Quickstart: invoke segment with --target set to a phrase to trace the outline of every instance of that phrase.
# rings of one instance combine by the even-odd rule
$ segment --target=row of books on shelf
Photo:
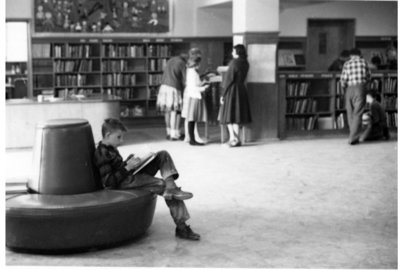
[[[47,58],[51,57],[51,48],[50,44],[46,43],[48,44],[32,44],[32,57],[35,58]]]
[[[295,118],[287,118],[286,121],[286,128],[289,130],[314,130],[316,127],[317,116],[309,116],[311,117]]]
[[[149,45],[148,48],[148,56],[153,57],[169,57],[171,54],[171,46],[169,45]]]
[[[128,74],[114,73],[112,74],[108,74],[103,77],[103,84],[107,86],[132,86],[136,85],[137,81],[137,79],[136,74]]]
[[[336,81],[336,85],[335,94],[338,95],[344,95],[345,93],[343,88],[342,88],[340,80],[338,80]]]
[[[388,93],[397,93],[397,78],[389,78],[385,80],[375,78],[370,81],[369,85],[369,89],[375,90],[379,92]],[[341,85],[340,80],[337,80],[336,83],[336,90],[335,88],[336,95],[343,95],[346,93],[345,92]]]
[[[67,57],[84,58],[88,58],[96,55],[95,49],[92,47],[95,46],[97,45],[89,44],[81,44],[77,45],[65,44],[58,45],[60,44],[55,44],[54,47],[54,57]]]
[[[397,96],[389,96],[384,98],[382,104],[385,109],[397,109]]]
[[[397,93],[397,78],[388,78],[385,82],[383,92],[386,93]]]
[[[47,78],[44,79],[43,76],[33,76],[33,88],[51,88],[53,85],[53,77]]]
[[[89,75],[76,74],[73,75],[57,75],[56,78],[55,82],[56,86],[63,86],[67,85],[76,86],[84,86],[87,84]]]
[[[126,60],[112,60],[108,61],[103,61],[101,65],[102,66],[102,70],[106,72],[117,72],[128,71],[128,61]]]
[[[148,66],[150,71],[161,71],[165,68],[167,61],[167,59],[165,58],[161,59],[150,59],[149,62],[149,66]]]
[[[149,74],[148,77],[148,84],[151,85],[156,85],[161,84],[162,78],[163,75],[161,74]]]
[[[101,51],[101,55],[105,57],[144,57],[145,55],[145,46],[143,45],[130,45],[110,44],[103,44],[102,47]]]
[[[346,127],[346,123],[345,114],[341,112],[337,117],[333,118],[330,116],[321,116],[317,115],[304,117],[287,117],[286,122],[286,126],[288,130],[308,130],[306,131],[315,130],[322,130],[343,129]]]
[[[310,82],[305,82],[300,81],[296,82],[288,82],[287,85],[287,91],[286,95],[289,97],[294,96],[306,96],[309,88],[310,86]]]
[[[62,61],[58,60],[54,62],[54,68],[55,72],[87,72],[94,71],[93,68],[93,61],[91,60],[84,59],[82,60],[74,60]],[[95,71],[100,71],[98,70],[97,70]]]
[[[386,112],[386,117],[388,126],[392,128],[396,128],[398,127],[397,116],[397,112]]]
[[[39,73],[43,72],[52,73],[53,71],[53,62],[45,61],[32,61],[32,68],[34,73]]]
[[[340,113],[339,115],[335,117],[335,120],[333,124],[334,125],[333,128],[336,129],[342,129],[346,127],[346,123],[347,123],[345,118],[346,116],[346,114],[344,113]]]
[[[308,99],[304,99],[290,100],[292,99],[287,100],[287,104],[286,111],[288,113],[315,113],[317,110],[317,101],[311,98],[306,98]]]
[[[335,100],[335,108],[337,109],[341,109],[345,108],[345,100],[344,96],[337,96]]]

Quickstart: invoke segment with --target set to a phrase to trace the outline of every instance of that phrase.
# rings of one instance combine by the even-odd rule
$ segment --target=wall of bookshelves
[[[112,95],[118,97],[121,101],[121,117],[126,119],[158,116],[156,109],[156,99],[165,65],[170,57],[189,50],[192,44],[203,49],[205,60],[201,69],[214,69],[222,64],[224,43],[231,40],[227,38],[217,39],[189,39],[173,38],[169,39],[149,38],[110,38],[106,37],[92,38],[82,38],[78,37],[64,38],[32,38],[32,45],[33,84],[32,91],[34,96],[40,95],[64,98],[69,98],[74,95]],[[209,47],[211,41],[213,45]],[[214,57],[216,53],[218,57]]]
[[[62,98],[68,98],[74,95],[112,95],[121,98],[121,118],[156,116],[155,101],[163,70],[166,62],[172,54],[172,44],[163,43],[140,42],[134,42],[117,39],[70,39],[63,41],[57,40],[33,41],[32,50],[33,74],[33,95],[50,95]]]
[[[342,133],[347,132],[348,128],[347,118],[345,106],[345,94],[340,85],[340,73],[320,72],[279,72],[278,79],[280,112],[279,123],[279,137],[282,138],[293,135],[322,134],[335,132]],[[397,73],[388,71],[382,72],[373,72],[372,79],[369,87],[376,89],[381,95],[381,103],[386,111],[388,124],[391,129],[397,129]]]

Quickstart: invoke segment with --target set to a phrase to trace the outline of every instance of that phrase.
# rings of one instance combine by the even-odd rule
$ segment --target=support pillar
[[[248,93],[253,122],[248,127],[246,133],[247,140],[253,141],[268,138],[278,138],[278,122],[279,116],[278,91],[276,75],[277,69],[277,45],[279,37],[279,0],[233,0],[233,44],[244,44],[247,49],[248,57],[250,68],[247,80]]]

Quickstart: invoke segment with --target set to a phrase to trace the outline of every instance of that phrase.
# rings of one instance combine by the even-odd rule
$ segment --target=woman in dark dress
[[[233,60],[230,62],[222,84],[223,90],[221,97],[221,104],[219,118],[221,124],[227,125],[229,132],[229,140],[228,145],[232,147],[240,146],[241,144],[239,135],[239,131],[242,125],[251,122],[251,116],[247,93],[247,89],[245,84],[245,80],[249,69],[249,64],[247,60],[247,54],[244,45],[239,44],[234,47],[232,52]]]

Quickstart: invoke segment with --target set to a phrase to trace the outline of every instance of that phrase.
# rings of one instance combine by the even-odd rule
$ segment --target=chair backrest
[[[35,142],[33,154],[32,174],[28,182],[28,187],[30,191],[44,194],[57,194],[61,195],[68,194],[75,194],[91,192],[100,189],[99,173],[93,162],[93,156],[95,148],[91,126],[86,119],[53,119],[37,124]]]

